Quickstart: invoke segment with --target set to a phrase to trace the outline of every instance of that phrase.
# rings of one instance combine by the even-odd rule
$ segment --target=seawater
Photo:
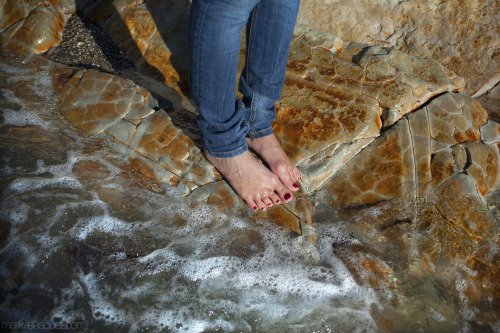
[[[72,127],[57,109],[48,68],[27,69],[1,62],[1,134],[3,138],[1,175],[2,193],[0,215],[2,230],[0,261],[1,297],[0,311],[2,322],[23,330],[23,324],[36,324],[42,329],[84,322],[85,329],[135,332],[144,330],[201,332],[208,331],[332,331],[342,329],[353,331],[377,330],[369,311],[373,305],[382,307],[378,294],[369,287],[359,285],[341,261],[332,254],[332,246],[341,240],[355,242],[336,224],[318,226],[320,263],[312,264],[304,260],[300,241],[268,221],[227,215],[207,205],[193,208],[171,188],[157,193],[142,185],[133,173],[126,170],[127,152],[103,137],[89,137]],[[99,165],[98,169],[85,170],[85,165]]]

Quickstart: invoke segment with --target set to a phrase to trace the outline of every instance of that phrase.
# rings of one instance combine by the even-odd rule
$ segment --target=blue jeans
[[[193,0],[191,8],[189,27],[190,72],[190,85],[193,98],[200,112],[197,121],[203,137],[207,151],[214,157],[233,157],[244,153],[248,148],[245,137],[258,138],[274,133],[270,124],[276,117],[275,103],[280,97],[284,81],[288,54],[300,0]],[[242,100],[235,97],[238,59],[240,48],[241,34],[246,24],[246,51],[245,66],[242,72],[238,90],[244,95]]]

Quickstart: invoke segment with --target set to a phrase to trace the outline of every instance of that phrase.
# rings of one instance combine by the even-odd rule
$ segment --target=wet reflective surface
[[[500,198],[497,191],[489,194],[484,202],[465,191],[457,205],[446,204],[450,191],[441,191],[442,205],[417,201],[398,202],[387,201],[350,209],[333,209],[325,191],[313,193],[319,263],[305,260],[300,238],[289,234],[276,225],[252,215],[238,216],[220,212],[214,205],[193,205],[181,198],[175,190],[139,175],[127,164],[130,151],[103,135],[90,136],[73,126],[59,111],[47,62],[0,60],[1,151],[0,270],[1,287],[0,310],[2,322],[14,325],[31,321],[51,326],[81,323],[89,330],[140,331],[271,331],[323,332],[332,331],[445,331],[500,331],[498,272],[499,245],[498,224]],[[468,179],[449,184],[455,190],[469,186]],[[469,208],[462,214],[461,205]]]
[[[72,126],[55,107],[55,98],[46,71],[19,68],[3,62],[1,66],[2,86],[2,139],[1,278],[2,282],[1,315],[4,322],[38,321],[55,324],[85,322],[92,330],[106,327],[119,331],[134,331],[148,327],[157,329],[194,331],[213,330],[270,330],[294,327],[301,329],[335,327],[376,327],[368,311],[374,304],[383,305],[374,290],[357,284],[340,260],[330,253],[334,242],[353,242],[338,225],[325,227],[325,233],[318,245],[324,257],[320,264],[312,265],[304,261],[300,244],[276,225],[250,218],[237,218],[219,213],[209,205],[193,209],[173,191],[161,194],[142,184],[140,177],[127,168],[125,151],[120,151],[105,137],[90,138]],[[352,320],[352,315],[359,319],[355,325]]]

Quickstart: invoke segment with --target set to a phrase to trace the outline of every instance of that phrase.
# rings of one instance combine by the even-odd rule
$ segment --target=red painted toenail
[[[271,203],[268,203],[268,206],[271,206]]]
[[[285,200],[287,200],[291,198],[291,194],[290,193],[286,193],[284,197]]]
[[[262,207],[261,210],[264,210],[265,208],[266,207]]]
[[[253,209],[256,210],[257,210],[257,206],[254,206]]]
[[[276,203],[277,205],[280,201],[278,198],[276,201]]]
[[[300,187],[296,184],[293,184],[294,189],[295,188],[299,188]]]

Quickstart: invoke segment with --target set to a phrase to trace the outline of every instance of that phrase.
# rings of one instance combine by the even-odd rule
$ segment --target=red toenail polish
[[[290,193],[286,193],[284,197],[285,201],[286,200],[290,199],[291,195]]]
[[[280,199],[276,200],[276,204],[277,204],[281,201],[279,200]]]
[[[296,184],[293,184],[294,189],[295,188],[299,188],[300,187]]]
[[[268,203],[268,206],[271,206],[271,203]]]
[[[254,206],[253,209],[256,210],[257,210],[257,206]]]
[[[262,207],[261,210],[264,210],[265,208],[266,207]]]

